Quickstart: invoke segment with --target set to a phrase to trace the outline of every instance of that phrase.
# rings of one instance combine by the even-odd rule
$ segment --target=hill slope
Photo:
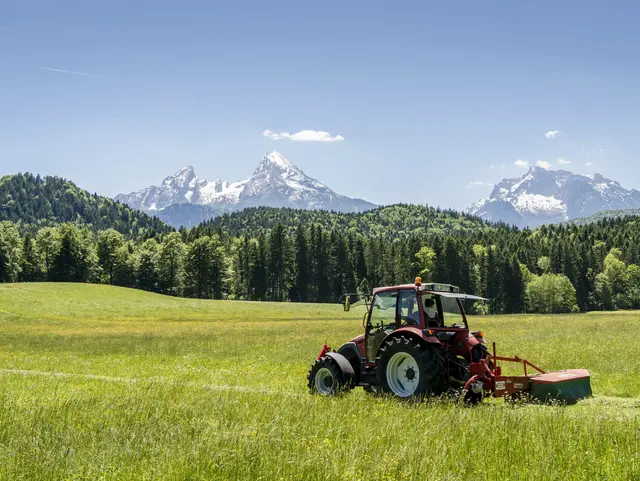
[[[341,231],[353,231],[368,237],[381,236],[388,238],[405,237],[412,234],[439,233],[457,233],[484,230],[492,225],[477,217],[450,210],[443,210],[431,207],[407,204],[398,204],[379,208],[359,213],[339,213],[320,210],[300,210],[284,208],[249,208],[239,212],[229,213],[206,222],[195,228],[194,232],[201,233],[208,230],[222,230],[235,236],[245,234],[255,235],[273,228],[277,223],[281,223],[290,230],[299,224],[320,224],[326,231],[336,227]]]
[[[571,222],[579,225],[583,225],[598,222],[605,219],[613,219],[625,217],[635,217],[640,216],[640,209],[624,209],[620,210],[607,210],[601,211],[597,213],[587,217],[578,217]]]
[[[335,304],[287,303],[243,301],[231,302],[219,300],[187,299],[148,292],[136,289],[106,285],[75,283],[24,283],[0,284],[0,303],[5,311],[0,315],[67,323],[77,322],[89,327],[95,322],[100,321],[131,322],[143,320],[164,321],[175,323],[182,321],[225,322],[232,320],[236,322],[249,321],[253,322],[257,319],[278,321],[307,319],[315,315],[324,318],[331,317],[336,319],[349,318],[340,306]]]
[[[122,233],[135,235],[146,232],[169,232],[171,228],[158,219],[128,207],[109,198],[90,193],[80,188],[72,182],[59,177],[41,177],[26,173],[0,177],[0,221],[5,220],[12,221],[24,228],[30,225],[45,226],[68,222],[80,222],[91,226],[96,229],[113,228]]]

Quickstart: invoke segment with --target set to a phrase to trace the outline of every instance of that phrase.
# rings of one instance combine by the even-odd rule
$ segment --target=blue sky
[[[152,1],[21,0],[0,3],[0,173],[30,172],[63,175],[89,190],[110,195],[145,187],[191,163],[199,176],[233,181],[248,177],[266,151],[278,150],[309,174],[341,193],[380,203],[409,202],[463,208],[491,191],[487,184],[524,173],[515,161],[544,162],[580,173],[599,172],[629,187],[640,188],[640,102],[638,53],[640,6],[637,2],[543,1],[502,1],[414,2],[360,1],[290,2]],[[266,128],[274,132],[325,131],[345,138],[334,142],[274,140],[263,135]],[[544,137],[548,131],[560,131],[555,138]]]

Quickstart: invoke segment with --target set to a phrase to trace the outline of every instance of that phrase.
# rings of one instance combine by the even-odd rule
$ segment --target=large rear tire
[[[377,361],[377,377],[381,390],[402,399],[421,398],[427,396],[439,396],[446,390],[446,372],[442,356],[431,346],[423,346],[418,342],[408,338],[401,336],[387,340],[381,348]]]
[[[348,377],[342,370],[336,361],[326,355],[320,359],[315,361],[310,370],[308,376],[308,386],[311,394],[319,394],[323,396],[334,396],[349,391],[353,388],[353,380]]]

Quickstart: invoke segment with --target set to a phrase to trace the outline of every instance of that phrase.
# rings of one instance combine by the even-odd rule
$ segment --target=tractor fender
[[[391,333],[386,337],[381,345],[382,346],[387,339],[401,335],[417,340],[418,342],[432,345],[440,347],[443,345],[436,336],[427,334],[426,332],[416,327],[407,326],[397,329]]]
[[[355,382],[355,375],[354,370],[351,364],[347,358],[341,354],[334,352],[329,352],[324,355],[330,358],[337,364],[341,371],[344,377],[345,384],[351,384]]]
[[[360,378],[360,373],[362,368],[361,365],[363,361],[363,355],[359,349],[357,344],[353,341],[349,341],[343,345],[338,349],[336,353],[342,356],[344,356],[352,367],[356,378],[356,382],[359,382]]]

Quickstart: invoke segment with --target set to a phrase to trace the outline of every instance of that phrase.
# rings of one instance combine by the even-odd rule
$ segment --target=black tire
[[[308,385],[310,393],[315,394],[319,394],[325,396],[334,396],[343,393],[352,389],[353,385],[352,380],[347,380],[347,376],[342,371],[337,363],[330,357],[325,356],[320,359],[315,361],[308,374]]]
[[[377,379],[381,390],[396,397],[404,399],[421,398],[427,396],[439,396],[446,390],[446,371],[443,358],[434,347],[427,345],[423,346],[418,342],[400,335],[387,341],[381,347],[377,361]]]

